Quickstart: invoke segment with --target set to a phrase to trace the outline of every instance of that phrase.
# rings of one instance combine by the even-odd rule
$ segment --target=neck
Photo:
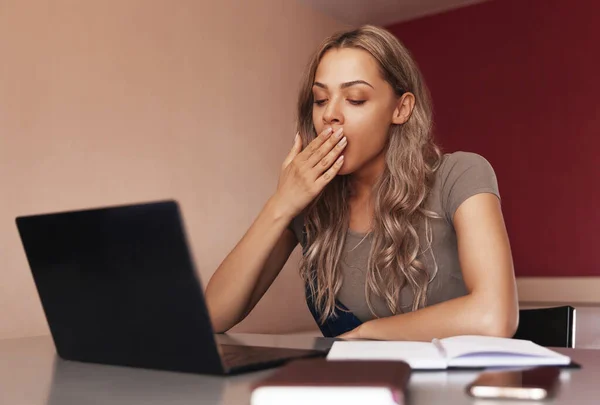
[[[350,177],[350,182],[352,189],[352,198],[359,201],[367,199],[369,200],[374,186],[384,172],[385,166],[385,153],[383,152],[370,161],[360,169],[352,174]]]

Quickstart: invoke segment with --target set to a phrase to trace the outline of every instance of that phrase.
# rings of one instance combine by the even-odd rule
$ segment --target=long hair
[[[429,272],[419,258],[422,249],[417,230],[423,225],[429,247],[432,239],[430,220],[438,215],[425,209],[425,203],[433,182],[434,175],[441,162],[441,152],[432,140],[432,108],[429,93],[418,68],[409,52],[395,36],[381,28],[368,25],[353,30],[336,34],[325,40],[314,55],[304,76],[299,95],[297,129],[305,146],[317,136],[312,118],[313,100],[312,89],[317,68],[324,54],[331,49],[354,48],[366,51],[378,62],[382,76],[391,86],[397,96],[409,91],[415,95],[415,103],[411,116],[405,124],[390,126],[385,151],[385,169],[373,190],[374,215],[372,229],[373,236],[366,278],[366,299],[371,312],[376,315],[371,302],[372,293],[382,297],[393,314],[403,312],[400,302],[400,292],[407,286],[413,291],[412,311],[425,306],[428,286],[436,271]],[[300,264],[300,273],[320,314],[320,323],[336,313],[335,299],[343,283],[339,267],[349,223],[349,199],[351,190],[348,176],[336,176],[305,210],[306,248]]]

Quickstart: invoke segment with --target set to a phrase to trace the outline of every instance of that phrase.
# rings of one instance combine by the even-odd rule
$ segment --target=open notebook
[[[430,343],[406,341],[335,341],[328,355],[326,360],[402,360],[406,362],[414,369],[478,368],[485,367],[555,365],[563,366],[571,364],[571,358],[526,340],[522,340],[481,336],[457,336],[438,340],[436,339]]]

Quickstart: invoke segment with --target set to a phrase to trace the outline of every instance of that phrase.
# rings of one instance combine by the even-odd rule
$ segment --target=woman
[[[518,322],[518,303],[510,247],[500,207],[498,188],[493,170],[485,159],[475,154],[459,152],[442,156],[432,140],[432,110],[427,90],[420,73],[410,54],[392,34],[378,27],[365,26],[358,29],[335,35],[324,42],[311,61],[300,92],[298,106],[298,130],[293,147],[283,164],[277,189],[245,235],[216,271],[207,287],[206,298],[216,332],[223,332],[240,322],[252,309],[274,280],[297,244],[302,243],[303,255],[300,271],[306,286],[307,304],[325,336],[390,340],[426,340],[466,334],[512,337]]]

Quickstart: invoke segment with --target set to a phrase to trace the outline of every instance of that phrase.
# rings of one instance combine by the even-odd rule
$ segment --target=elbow
[[[230,327],[218,325],[213,323],[212,325],[214,334],[222,334],[226,333],[231,329]]]
[[[236,324],[222,320],[217,316],[211,316],[213,315],[209,316],[211,324],[213,331],[213,333],[217,334],[221,334],[227,332]]]
[[[212,300],[212,296],[205,292],[205,297],[206,315],[209,319],[214,333],[218,334],[225,333],[233,327],[235,323],[230,322],[223,316],[222,311],[218,311],[219,305]]]
[[[512,338],[516,332],[519,320],[518,309],[502,309],[504,310],[488,311],[483,318],[481,335],[506,338]]]

